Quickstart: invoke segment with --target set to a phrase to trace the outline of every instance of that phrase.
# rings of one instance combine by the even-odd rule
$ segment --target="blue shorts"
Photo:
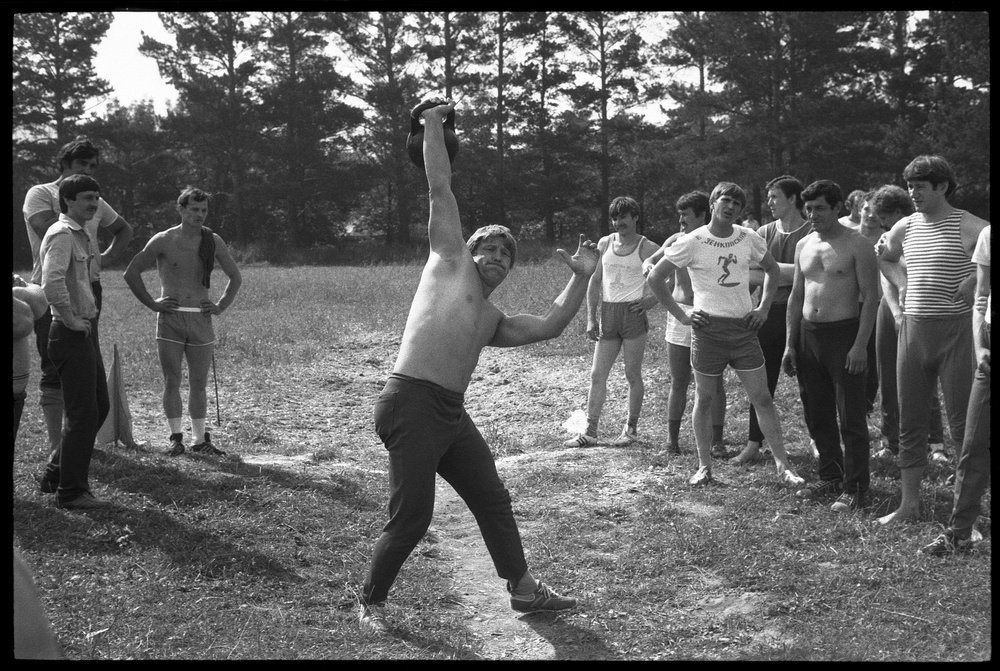
[[[727,366],[731,366],[737,371],[749,371],[764,367],[764,357],[757,336],[757,331],[746,326],[744,318],[729,318],[709,315],[709,325],[701,328],[692,328],[691,360],[693,370],[699,374],[714,376],[722,375]]]
[[[599,326],[599,338],[604,339],[618,339],[622,340],[636,338],[646,334],[649,329],[648,319],[645,311],[639,313],[628,310],[630,303],[622,302],[602,302]]]

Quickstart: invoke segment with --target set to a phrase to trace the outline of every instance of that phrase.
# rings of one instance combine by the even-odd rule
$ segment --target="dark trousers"
[[[53,319],[50,307],[44,314],[35,321],[34,328],[37,349],[40,357],[41,376],[39,385],[43,390],[43,399],[45,395],[45,390],[59,390],[61,386],[59,374],[55,366],[50,360],[48,353],[48,342],[50,329]],[[91,320],[92,326],[92,335],[98,351],[100,353],[99,331],[98,327],[103,295],[103,290],[100,282],[92,282],[91,285],[98,312],[98,316]],[[54,392],[58,395],[58,391]]]
[[[375,406],[375,428],[389,455],[389,519],[375,546],[369,571],[363,587],[363,601],[370,604],[383,602],[403,563],[427,531],[433,515],[437,473],[451,485],[468,506],[476,519],[499,576],[515,584],[526,572],[527,566],[518,529],[513,515],[509,493],[500,479],[490,449],[463,407],[463,395],[425,381],[393,374],[387,382]]]
[[[769,311],[767,320],[760,328],[757,335],[764,357],[767,386],[773,398],[781,370],[781,362],[786,344],[786,321],[787,303],[773,304]],[[749,414],[749,422],[748,441],[763,442],[764,436],[759,425],[755,408],[751,403]],[[806,397],[802,397],[803,405]]]
[[[809,396],[809,404],[805,407],[808,428],[819,453],[818,475],[823,480],[843,481],[845,493],[867,492],[870,481],[869,461],[870,449],[866,418],[866,373],[850,374],[846,368],[847,354],[853,345],[858,332],[859,320],[855,318],[829,323],[816,323],[802,320],[797,357],[800,389]]]
[[[973,525],[980,513],[980,504],[983,494],[990,484],[991,453],[990,446],[990,435],[991,375],[977,370],[974,377],[966,419],[964,437],[956,469],[953,510],[949,526],[957,538],[970,538]],[[991,344],[988,327],[984,342]]]
[[[971,316],[967,314],[948,318],[927,318],[905,315],[899,332],[897,362],[897,384],[900,412],[900,447],[897,463],[900,468],[921,468],[927,465],[928,435],[931,411],[930,401],[939,380],[952,439],[958,444],[964,443],[965,422],[976,364],[972,334]]]
[[[97,433],[107,416],[110,406],[106,375],[101,355],[95,338],[68,328],[60,321],[53,320],[48,340],[48,357],[58,372],[61,383],[65,415],[65,425],[60,447],[50,460],[45,478],[59,483],[57,493],[59,500],[66,503],[89,490],[89,468]]]
[[[891,310],[883,297],[878,310],[875,331],[877,367],[881,390],[882,416],[881,436],[886,439],[888,449],[895,454],[899,452],[899,406],[896,368],[898,345],[898,334]],[[944,430],[939,396],[935,387],[931,392],[928,443],[944,443]]]
[[[13,420],[14,424],[13,429],[13,446],[16,447],[16,438],[23,412],[23,408],[26,400],[26,393],[22,391],[22,392],[13,394]]]

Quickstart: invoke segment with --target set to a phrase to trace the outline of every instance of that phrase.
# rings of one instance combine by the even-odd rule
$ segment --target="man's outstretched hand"
[[[557,249],[556,251],[575,274],[587,277],[591,276],[595,271],[600,260],[600,253],[597,244],[587,239],[585,235],[580,234],[578,248],[573,256],[563,249]]]

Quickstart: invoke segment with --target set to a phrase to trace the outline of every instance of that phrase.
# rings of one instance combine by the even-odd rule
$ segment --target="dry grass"
[[[381,638],[361,633],[353,610],[372,546],[385,520],[385,454],[371,426],[371,407],[393,363],[419,265],[355,268],[245,269],[244,292],[219,324],[218,364],[222,425],[212,428],[228,458],[166,457],[152,317],[128,292],[117,273],[107,273],[102,336],[107,361],[116,342],[125,367],[129,402],[142,451],[107,446],[96,451],[90,476],[97,495],[115,502],[109,511],[87,515],[61,511],[36,491],[33,476],[45,462],[44,431],[32,386],[14,457],[13,535],[33,569],[57,634],[71,659],[494,659],[497,636],[483,636],[457,607],[451,564],[419,550],[410,557],[390,595],[395,635]],[[987,494],[979,527],[986,537],[967,558],[933,559],[915,554],[947,518],[951,499],[944,468],[932,466],[925,481],[921,522],[883,530],[868,513],[835,517],[825,507],[801,503],[774,482],[769,465],[716,467],[717,486],[694,491],[685,484],[694,458],[689,455],[655,466],[652,454],[664,442],[667,377],[661,313],[655,313],[646,366],[647,396],[639,443],[624,449],[561,450],[562,421],[585,400],[590,355],[579,316],[562,338],[519,350],[485,352],[467,403],[494,450],[512,496],[533,571],[582,600],[577,611],[530,625],[560,659],[967,661],[991,659],[991,496]],[[521,265],[496,299],[509,312],[543,310],[566,278],[556,263]],[[793,461],[807,479],[815,475],[794,386],[784,378],[778,394]],[[898,470],[890,463],[873,462],[874,509],[887,512],[898,500]],[[732,377],[726,437],[735,445],[743,442],[748,408]],[[624,383],[619,363],[613,371],[603,425],[608,433],[623,420]],[[693,440],[686,422],[681,439]]]

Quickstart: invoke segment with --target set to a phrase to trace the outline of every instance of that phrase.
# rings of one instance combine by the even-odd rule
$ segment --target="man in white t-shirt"
[[[60,176],[54,182],[35,185],[27,192],[23,207],[23,213],[33,259],[31,283],[40,284],[42,271],[39,251],[46,231],[60,218],[60,208],[58,192],[61,182],[71,175],[93,175],[99,164],[99,151],[89,139],[78,137],[61,148],[58,157]],[[94,261],[90,267],[90,280],[99,315],[102,304],[102,293],[100,279],[101,265],[109,259],[124,252],[133,236],[132,226],[101,198],[96,215],[83,226],[89,238]],[[36,320],[34,329],[41,362],[40,401],[53,454],[58,450],[61,440],[64,413],[60,380],[47,355],[48,336],[52,318],[51,310],[47,311]],[[101,254],[98,243],[98,228],[105,228],[113,237],[112,244]],[[98,329],[99,316],[93,322],[92,336],[100,353]],[[40,488],[46,493],[55,492],[54,485],[43,481]]]
[[[691,355],[696,382],[696,397],[693,419],[700,468],[688,482],[693,485],[704,485],[712,481],[711,470],[712,406],[719,376],[731,365],[736,371],[751,402],[756,407],[762,431],[770,445],[780,479],[792,487],[801,487],[805,482],[792,469],[785,452],[780,417],[768,389],[763,356],[756,332],[766,320],[778,285],[779,270],[763,239],[751,230],[733,223],[746,205],[746,194],[736,183],[720,182],[710,196],[711,219],[709,224],[684,235],[664,251],[663,258],[648,271],[647,281],[654,294],[676,319],[693,327]],[[666,282],[677,269],[687,267],[694,295],[694,310],[689,315],[675,301]],[[749,275],[754,263],[767,273],[760,304],[754,309],[749,288]]]

